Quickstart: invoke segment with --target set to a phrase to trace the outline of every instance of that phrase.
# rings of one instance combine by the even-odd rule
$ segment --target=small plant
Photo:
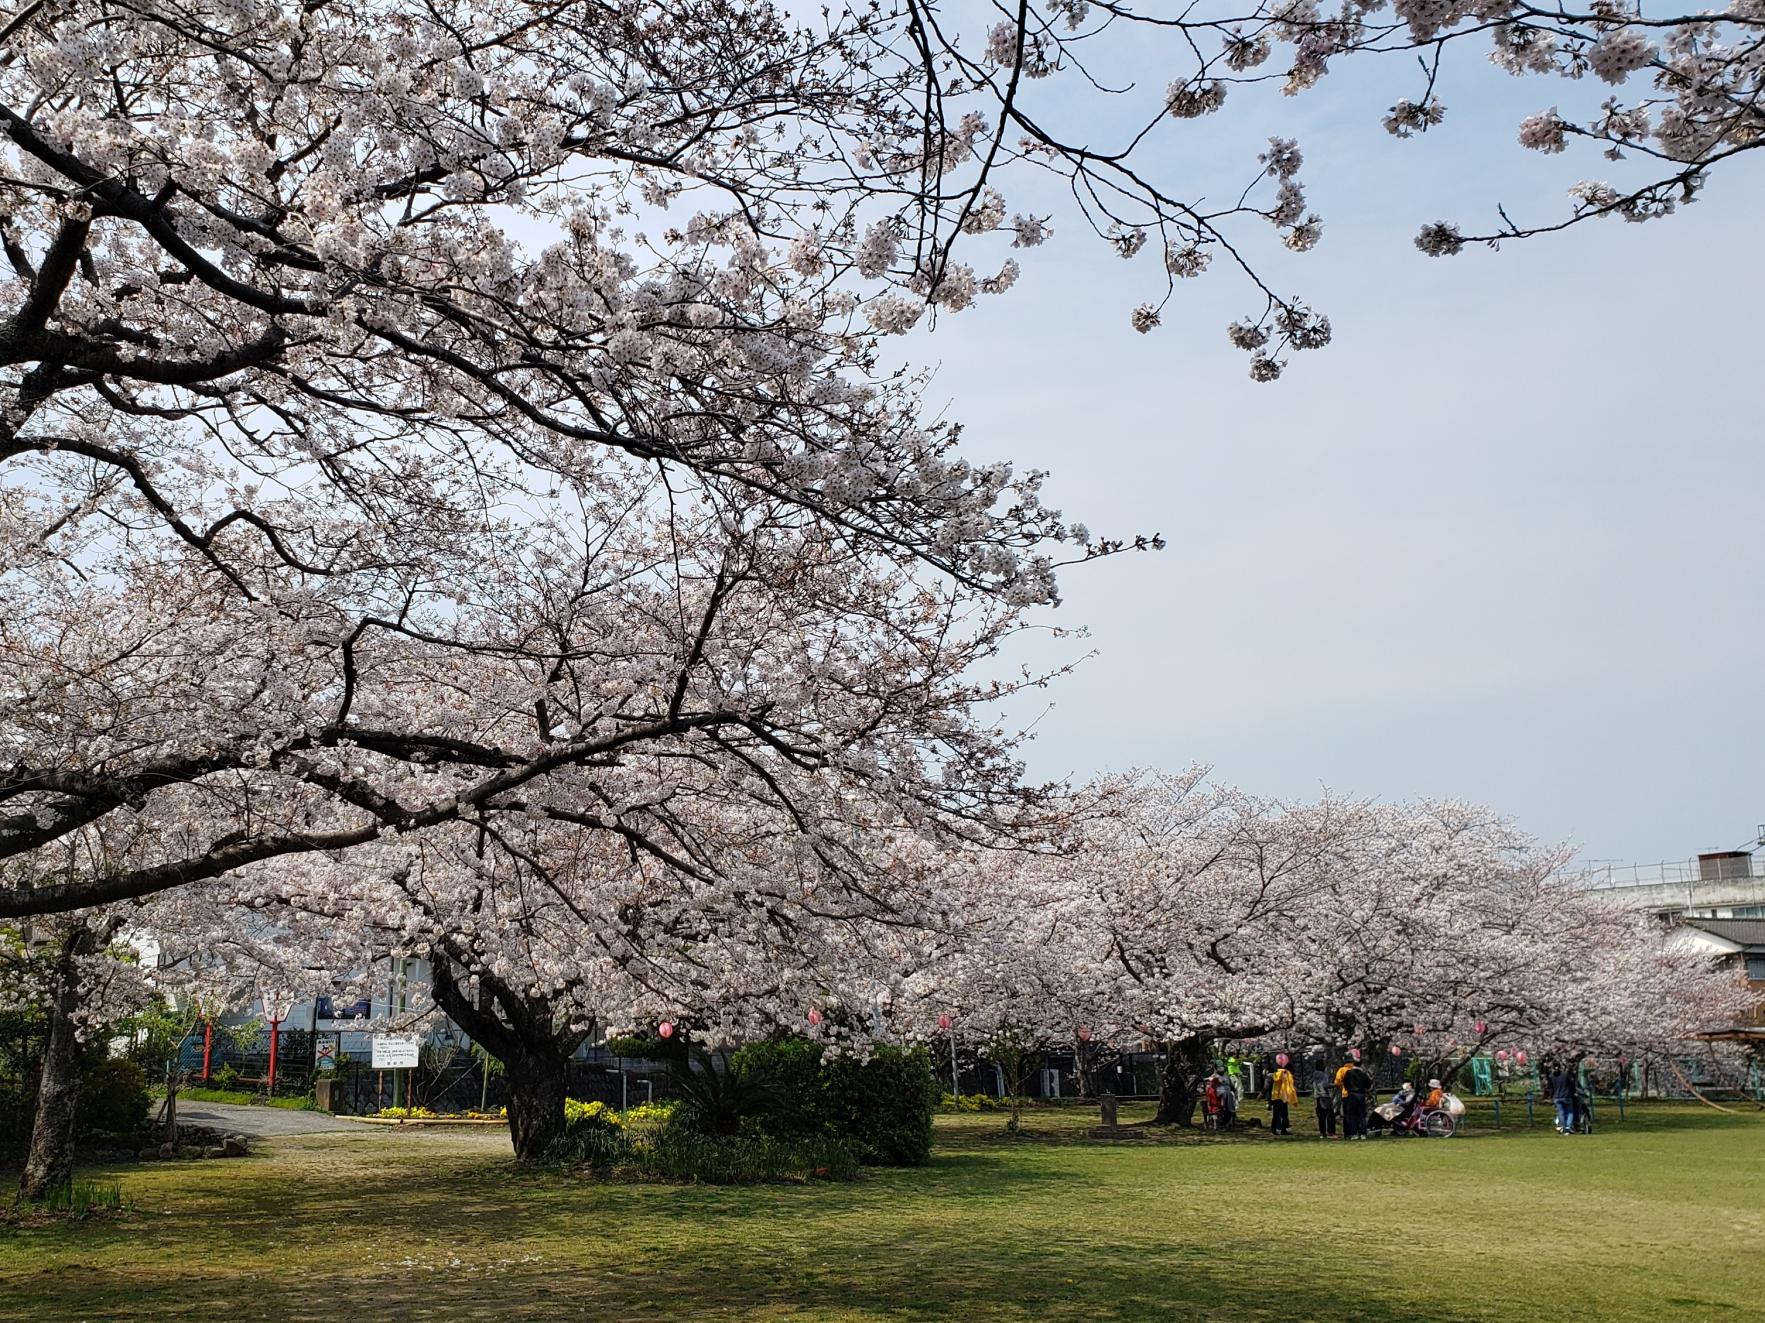
[[[219,1069],[212,1072],[207,1082],[213,1089],[224,1092],[236,1091],[240,1073],[232,1063],[225,1063]]]
[[[670,1100],[643,1102],[618,1113],[622,1127],[628,1130],[648,1128],[653,1130],[665,1127],[671,1123],[679,1107],[678,1101]]]
[[[601,1172],[633,1163],[636,1150],[619,1128],[591,1121],[569,1123],[564,1133],[553,1141],[546,1154],[551,1161],[574,1166],[587,1166]]]
[[[400,1120],[416,1120],[438,1119],[439,1114],[430,1108],[420,1107],[389,1107],[381,1109],[373,1115],[379,1119]]]
[[[974,1093],[958,1095],[946,1092],[941,1095],[940,1108],[947,1112],[970,1113],[995,1112],[1011,1110],[1014,1103],[1023,1101],[981,1093]]]
[[[124,1200],[120,1184],[86,1181],[75,1181],[52,1187],[41,1206],[45,1213],[61,1215],[74,1220],[82,1219],[96,1213],[119,1213],[132,1210],[132,1203]]]

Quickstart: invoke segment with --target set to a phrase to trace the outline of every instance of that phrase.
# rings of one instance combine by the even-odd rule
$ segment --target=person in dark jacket
[[[1548,1088],[1556,1110],[1556,1127],[1559,1133],[1567,1135],[1574,1132],[1576,1080],[1573,1068],[1560,1064],[1552,1068],[1548,1081]]]
[[[1374,1081],[1357,1059],[1343,1075],[1344,1105],[1344,1131],[1346,1138],[1364,1140],[1368,1135],[1368,1112]]]

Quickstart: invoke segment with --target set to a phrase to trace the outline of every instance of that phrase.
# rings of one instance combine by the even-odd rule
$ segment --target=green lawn
[[[832,1319],[1135,1319],[1582,1320],[1765,1317],[1765,1117],[1655,1105],[1591,1137],[1559,1138],[1548,1126],[1435,1141],[1340,1143],[1266,1138],[1101,1144],[1081,1137],[1090,1113],[1032,1112],[1028,1138],[1005,1138],[997,1115],[941,1118],[938,1151],[929,1169],[876,1173],[855,1184],[754,1188],[608,1186],[510,1171],[502,1137],[475,1131],[325,1134],[275,1140],[250,1160],[145,1165],[116,1171],[139,1210],[123,1221],[0,1231],[0,1319],[576,1320],[641,1316]]]

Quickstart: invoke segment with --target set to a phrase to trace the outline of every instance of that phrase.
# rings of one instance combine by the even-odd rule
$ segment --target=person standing
[[[1556,1127],[1560,1134],[1568,1135],[1574,1133],[1575,1113],[1575,1075],[1572,1069],[1565,1065],[1559,1064],[1552,1068],[1548,1083],[1556,1111]]]
[[[1338,1139],[1338,1116],[1341,1093],[1324,1060],[1320,1059],[1316,1064],[1311,1075],[1311,1088],[1314,1099],[1319,1138]]]
[[[1283,1063],[1276,1067],[1270,1079],[1271,1134],[1291,1135],[1290,1107],[1298,1101],[1296,1085],[1292,1072]]]
[[[1350,1062],[1342,1076],[1344,1095],[1344,1130],[1346,1138],[1364,1140],[1368,1134],[1368,1108],[1373,1086],[1372,1077],[1356,1059]]]

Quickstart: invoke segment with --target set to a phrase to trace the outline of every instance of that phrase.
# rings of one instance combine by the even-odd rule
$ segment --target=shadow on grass
[[[1672,1262],[1689,1218],[1739,1215],[1727,1204],[1665,1209],[1660,1228],[1624,1225],[1650,1208],[1662,1176],[1634,1168],[1640,1158],[1682,1175],[1687,1198],[1706,1187],[1715,1162],[1751,1161],[1748,1148],[1714,1147],[1692,1132],[1732,1127],[1747,1146],[1762,1136],[1758,1124],[1689,1109],[1640,1109],[1620,1132],[1661,1131],[1662,1145],[1478,1143],[1476,1160],[1458,1141],[1397,1146],[1414,1155],[1376,1154],[1357,1146],[1190,1137],[1192,1150],[1008,1138],[991,1127],[942,1127],[934,1163],[922,1169],[870,1172],[854,1184],[748,1187],[600,1184],[563,1173],[520,1171],[480,1149],[318,1136],[239,1163],[151,1164],[118,1173],[144,1213],[126,1224],[0,1233],[0,1320],[197,1318],[515,1320],[648,1317],[796,1319],[1359,1319],[1374,1323],[1495,1318],[1492,1291],[1538,1306],[1561,1283],[1551,1312],[1564,1319],[1629,1317],[1582,1292],[1636,1289],[1631,1264]],[[1417,1227],[1403,1245],[1362,1234],[1363,1208],[1468,1178],[1477,1182],[1477,1216]],[[1533,1223],[1557,1228],[1576,1200],[1608,1182],[1615,1225],[1555,1242],[1538,1240]],[[1730,1266],[1694,1294],[1702,1311],[1729,1318],[1752,1270]],[[1676,1278],[1663,1303],[1695,1299]]]

